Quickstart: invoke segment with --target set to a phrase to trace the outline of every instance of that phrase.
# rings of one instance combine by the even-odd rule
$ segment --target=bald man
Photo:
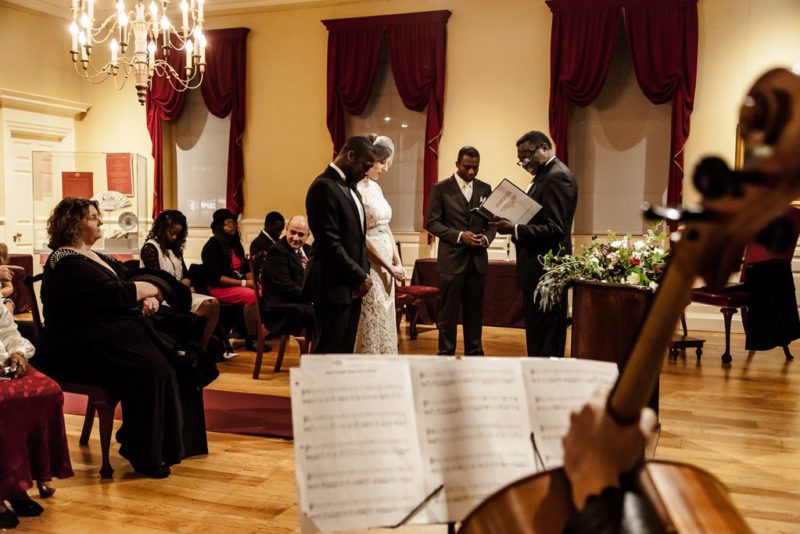
[[[262,319],[271,334],[278,335],[283,334],[296,335],[305,330],[306,336],[312,336],[315,330],[314,312],[312,306],[306,299],[303,292],[305,273],[313,250],[306,243],[310,233],[306,217],[298,215],[291,218],[287,224],[284,237],[268,250],[262,269]]]

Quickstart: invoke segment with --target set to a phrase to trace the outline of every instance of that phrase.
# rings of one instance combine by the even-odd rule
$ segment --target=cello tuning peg
[[[710,220],[716,217],[714,213],[699,206],[674,207],[668,206],[652,206],[646,202],[641,205],[646,219],[651,220],[665,220],[669,222],[675,222],[698,221]]]

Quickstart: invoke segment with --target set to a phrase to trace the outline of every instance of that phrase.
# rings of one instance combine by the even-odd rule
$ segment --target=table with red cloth
[[[15,305],[15,309],[14,313],[25,313],[30,312],[32,308],[29,293],[24,283],[25,277],[33,275],[33,257],[29,254],[9,254],[9,265],[21,266],[25,271],[14,270],[13,275],[12,283],[14,291],[11,297]]]
[[[524,319],[522,303],[522,294],[516,284],[516,265],[515,261],[495,260],[490,260],[486,276],[484,299],[483,326],[496,326],[503,327],[524,328]],[[421,285],[439,287],[439,277],[435,258],[420,258],[415,263],[410,285]],[[433,300],[418,302],[418,324],[433,324],[437,313],[438,303]]]
[[[63,412],[63,394],[58,384],[29,365],[26,376],[18,379],[0,381],[0,501],[20,494],[33,486],[33,481],[48,481],[54,477],[65,478],[73,476],[66,436]]]

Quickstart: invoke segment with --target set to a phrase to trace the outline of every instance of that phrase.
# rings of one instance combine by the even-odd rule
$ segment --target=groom
[[[366,229],[364,208],[356,186],[374,164],[375,156],[373,145],[367,137],[358,136],[349,138],[333,162],[311,184],[306,197],[306,209],[310,229],[315,238],[307,282],[310,290],[316,318],[317,328],[314,353],[352,353],[360,314],[362,298],[370,289],[372,281],[368,275],[369,265],[365,240]]]

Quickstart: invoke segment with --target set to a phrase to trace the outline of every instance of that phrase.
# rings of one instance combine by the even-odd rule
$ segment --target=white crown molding
[[[91,107],[88,103],[73,101],[8,89],[0,88],[0,108],[7,108],[40,113],[44,114],[76,118],[88,112]]]
[[[233,12],[245,12],[303,8],[364,2],[375,0],[208,0],[204,7],[207,15],[219,14],[224,15]],[[66,21],[71,18],[69,3],[64,0],[0,0],[0,4],[9,4],[31,12],[44,13]],[[112,0],[97,1],[96,12],[96,18],[107,16],[113,12],[113,4]]]

